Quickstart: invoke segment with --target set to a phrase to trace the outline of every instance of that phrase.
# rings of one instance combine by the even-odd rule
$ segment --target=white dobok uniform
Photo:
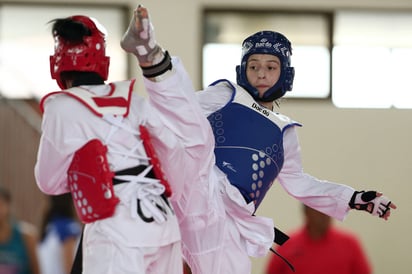
[[[244,274],[251,274],[251,264],[249,256],[258,257],[266,256],[274,240],[274,225],[271,219],[254,215],[256,201],[247,203],[245,198],[263,199],[264,193],[259,193],[259,188],[265,187],[259,180],[253,184],[254,179],[265,176],[274,165],[270,157],[259,162],[258,157],[265,157],[266,151],[258,151],[250,156],[241,158],[236,155],[231,158],[224,153],[219,155],[220,149],[226,149],[229,153],[249,153],[255,149],[242,144],[242,137],[246,143],[253,143],[269,133],[265,128],[257,128],[255,133],[248,125],[248,120],[256,116],[263,121],[270,116],[283,130],[279,136],[283,144],[283,163],[276,178],[287,193],[300,201],[337,219],[343,220],[349,210],[348,203],[354,190],[349,186],[319,180],[304,173],[301,165],[300,148],[295,128],[296,123],[284,116],[276,113],[269,113],[267,109],[260,107],[246,91],[235,84],[224,81],[196,93],[205,115],[210,118],[215,113],[212,126],[215,130],[216,144],[215,157],[211,155],[203,161],[204,167],[199,170],[201,175],[200,180],[194,180],[192,185],[187,188],[180,200],[173,202],[180,222],[184,255],[194,274],[225,274],[229,273]],[[231,175],[243,172],[242,162],[248,162],[244,167],[250,166],[257,173],[245,178],[240,178],[240,182],[230,182]],[[236,103],[235,108],[240,108],[247,114],[243,117],[229,112],[222,110]],[[244,195],[235,185],[249,185],[251,192]],[[240,144],[225,146],[225,141],[231,138],[236,139]],[[226,123],[232,119],[231,128]],[[271,186],[273,182],[268,182],[267,188]],[[222,117],[226,115],[230,117],[226,120]],[[224,160],[221,164],[220,157]]]
[[[77,87],[50,95],[44,102],[44,112],[42,126],[42,133],[35,170],[36,182],[43,193],[54,195],[68,192],[67,172],[75,152],[90,140],[96,138],[102,141],[108,148],[107,157],[110,168],[113,172],[140,165],[148,165],[148,158],[139,136],[139,125],[143,124],[148,129],[173,193],[169,200],[177,200],[181,198],[185,183],[193,183],[193,178],[197,178],[198,170],[202,168],[205,156],[204,152],[210,151],[210,128],[208,122],[203,115],[197,102],[192,84],[178,57],[172,57],[173,68],[168,77],[158,82],[143,79],[149,98],[144,98],[133,91],[134,81],[115,82],[107,85],[87,86]],[[179,273],[183,272],[180,244],[181,237],[176,216],[170,204],[161,195],[164,189],[158,180],[148,180],[141,175],[115,177],[129,182],[115,185],[114,190],[119,200],[114,216],[85,225],[83,244],[83,272],[100,274],[105,273],[162,273],[167,268],[167,273]],[[140,201],[147,201],[155,206],[141,209],[139,213],[135,205]],[[126,107],[110,107],[112,98],[114,102],[127,101]],[[94,97],[98,97],[104,103],[99,106],[93,105]]]

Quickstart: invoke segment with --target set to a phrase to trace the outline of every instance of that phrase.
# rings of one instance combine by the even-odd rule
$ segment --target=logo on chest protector
[[[222,167],[230,170],[236,173],[237,172],[235,168],[233,167],[231,163],[224,161],[222,163]]]
[[[254,109],[255,109],[266,116],[269,116],[270,115],[270,111],[263,107],[258,104],[254,103],[252,105],[253,110]]]

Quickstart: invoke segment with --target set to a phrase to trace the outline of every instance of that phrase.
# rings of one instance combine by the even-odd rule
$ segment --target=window
[[[330,93],[330,56],[329,43],[328,16],[324,14],[257,12],[235,12],[205,11],[205,42],[203,46],[203,66],[202,71],[203,87],[218,79],[224,78],[236,82],[236,76],[235,67],[240,64],[241,52],[241,43],[248,36],[260,30],[273,30],[285,34],[292,42],[292,66],[296,69],[293,92],[286,93],[286,97],[319,98],[327,98]]]
[[[412,59],[412,13],[396,12],[340,11],[335,14],[334,46],[333,51],[332,99],[334,104],[339,107],[386,108],[394,107],[401,108],[412,108],[412,86],[410,82],[410,66]]]
[[[412,12],[404,11],[362,11],[342,10],[326,13],[308,12],[250,11],[234,11],[206,10],[204,14],[204,34],[202,75],[203,87],[220,78],[236,81],[235,66],[240,63],[241,51],[240,46],[244,38],[260,30],[268,29],[278,31],[286,35],[292,41],[292,64],[296,72],[293,91],[286,94],[286,97],[303,98],[331,99],[335,106],[346,108],[412,108],[412,86],[409,82],[409,65],[412,61]]]
[[[79,14],[94,17],[105,27],[108,33],[106,54],[111,57],[111,67],[108,80],[114,79],[118,80],[127,78],[127,55],[120,49],[119,42],[125,29],[124,18],[130,17],[124,14],[126,9],[119,6],[106,6],[98,5],[94,6],[76,5],[65,6],[57,5],[35,5],[1,4],[0,9],[0,95],[5,97],[18,98],[28,98],[32,97],[39,98],[52,91],[60,90],[55,81],[51,79],[49,67],[49,55],[53,54],[53,39],[51,35],[51,27],[48,23],[51,19]]]

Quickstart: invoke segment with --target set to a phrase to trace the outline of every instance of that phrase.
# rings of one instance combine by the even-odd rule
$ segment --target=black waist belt
[[[279,245],[283,245],[289,238],[289,236],[284,233],[280,230],[275,227],[274,226],[274,231],[275,237],[274,242]]]
[[[279,245],[283,245],[289,238],[289,236],[284,233],[280,230],[275,227],[274,228],[275,237],[274,242]],[[290,268],[294,273],[295,271],[295,269],[293,265],[285,258],[277,252],[276,251],[276,250],[271,247],[270,250],[284,261]]]
[[[140,165],[125,169],[115,172],[115,175],[137,175],[144,171],[147,167],[146,165]],[[121,184],[122,183],[126,183],[130,181],[120,180],[122,179],[113,178],[112,181],[113,181],[113,185]],[[146,176],[146,177],[151,178],[155,178],[153,171],[153,169],[151,169],[149,173]]]

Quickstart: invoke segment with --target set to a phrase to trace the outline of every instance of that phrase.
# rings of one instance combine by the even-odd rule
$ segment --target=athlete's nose
[[[262,79],[265,78],[265,71],[263,69],[259,69],[257,72],[257,74],[258,78]]]

